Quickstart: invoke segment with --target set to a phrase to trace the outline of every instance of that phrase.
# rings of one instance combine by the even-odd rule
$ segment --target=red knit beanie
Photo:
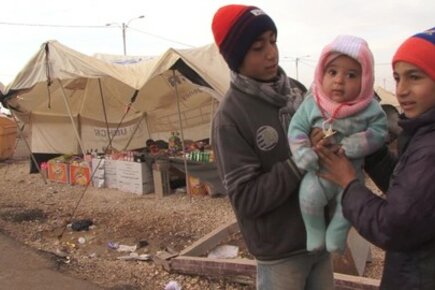
[[[411,37],[406,40],[402,44],[398,49],[395,54],[392,61],[393,69],[396,62],[403,61],[412,64],[418,67],[431,77],[435,82],[435,27],[432,28],[417,34]]]
[[[261,34],[270,30],[276,34],[277,30],[273,20],[259,8],[253,6],[237,5],[226,5],[217,10],[213,18],[212,25],[212,30],[216,44],[219,48],[220,52],[232,71],[238,72],[246,53],[250,47]]]

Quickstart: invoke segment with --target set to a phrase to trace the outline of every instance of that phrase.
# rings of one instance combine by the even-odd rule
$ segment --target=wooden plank
[[[360,236],[354,228],[351,228],[347,240],[347,246],[344,255],[333,255],[334,271],[340,273],[351,275],[363,276],[367,261],[371,256],[370,247],[370,243]]]
[[[198,257],[184,256],[180,256],[170,260],[170,266],[172,270],[180,273],[200,275],[211,276],[244,276],[255,277],[256,273],[256,264],[255,260],[245,259],[214,259]]]
[[[220,227],[199,239],[190,246],[180,252],[180,256],[201,256],[206,254],[210,250],[218,245],[223,240],[227,237],[234,233],[236,233],[240,230],[236,221],[230,221],[230,222]]]
[[[175,272],[194,275],[202,275],[212,277],[220,277],[246,284],[255,285],[256,269],[256,260],[239,258],[237,259],[213,259],[205,257],[200,257],[218,245],[223,240],[240,231],[236,221],[231,221],[208,234],[200,239],[184,250],[176,257],[166,261],[165,268],[171,272]],[[348,239],[348,246],[344,257],[339,255],[337,259],[346,271],[346,267],[355,273],[358,273],[364,270],[365,263],[370,253],[368,243],[353,230]],[[334,273],[335,289],[340,290],[379,290],[380,281],[378,280],[339,273]]]
[[[238,281],[247,284],[251,284],[255,283],[256,271],[256,264],[255,260],[245,259],[212,259],[199,257],[179,256],[169,262],[170,270],[179,273],[194,275],[199,275],[213,277],[224,277],[233,280],[237,278]],[[337,273],[334,273],[335,290],[379,290],[380,280]]]
[[[334,277],[335,287],[336,290],[378,290],[380,285],[380,280],[363,277],[360,277],[356,276],[337,273],[334,273]]]

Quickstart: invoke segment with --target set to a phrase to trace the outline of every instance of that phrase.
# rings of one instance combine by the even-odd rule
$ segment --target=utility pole
[[[116,25],[120,27],[122,31],[123,50],[124,55],[127,55],[126,44],[126,31],[129,26],[128,26],[132,21],[136,19],[140,19],[145,17],[144,15],[140,15],[142,16],[135,17],[131,19],[126,22],[123,22],[120,26],[119,23],[113,22],[115,23],[107,23],[106,26],[111,26]]]
[[[122,25],[122,31],[123,47],[123,52],[125,56],[126,54],[126,30],[127,26],[126,23],[123,22]]]

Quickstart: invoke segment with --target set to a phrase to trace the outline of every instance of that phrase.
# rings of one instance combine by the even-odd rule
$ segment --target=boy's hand
[[[319,128],[313,128],[311,132],[310,133],[310,141],[313,148],[314,148],[321,144],[321,145],[326,147],[331,151],[335,153],[339,152],[341,148],[341,144],[336,144],[331,140],[334,138],[331,138],[332,136],[335,132],[330,136],[326,136],[323,130]]]
[[[339,149],[335,152],[328,147],[324,146],[323,142],[319,142],[315,149],[315,150],[319,157],[320,163],[326,171],[319,172],[318,175],[335,183],[344,188],[352,181],[357,178],[356,172],[350,161],[346,157],[343,150]]]

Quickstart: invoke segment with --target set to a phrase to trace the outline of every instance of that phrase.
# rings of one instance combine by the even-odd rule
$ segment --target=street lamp
[[[126,55],[126,29],[130,26],[128,26],[133,20],[143,18],[146,16],[142,15],[141,16],[135,17],[131,19],[126,22],[124,22],[120,25],[117,23],[107,23],[106,26],[111,26],[115,24],[119,26],[122,30],[123,47],[124,55]]]

